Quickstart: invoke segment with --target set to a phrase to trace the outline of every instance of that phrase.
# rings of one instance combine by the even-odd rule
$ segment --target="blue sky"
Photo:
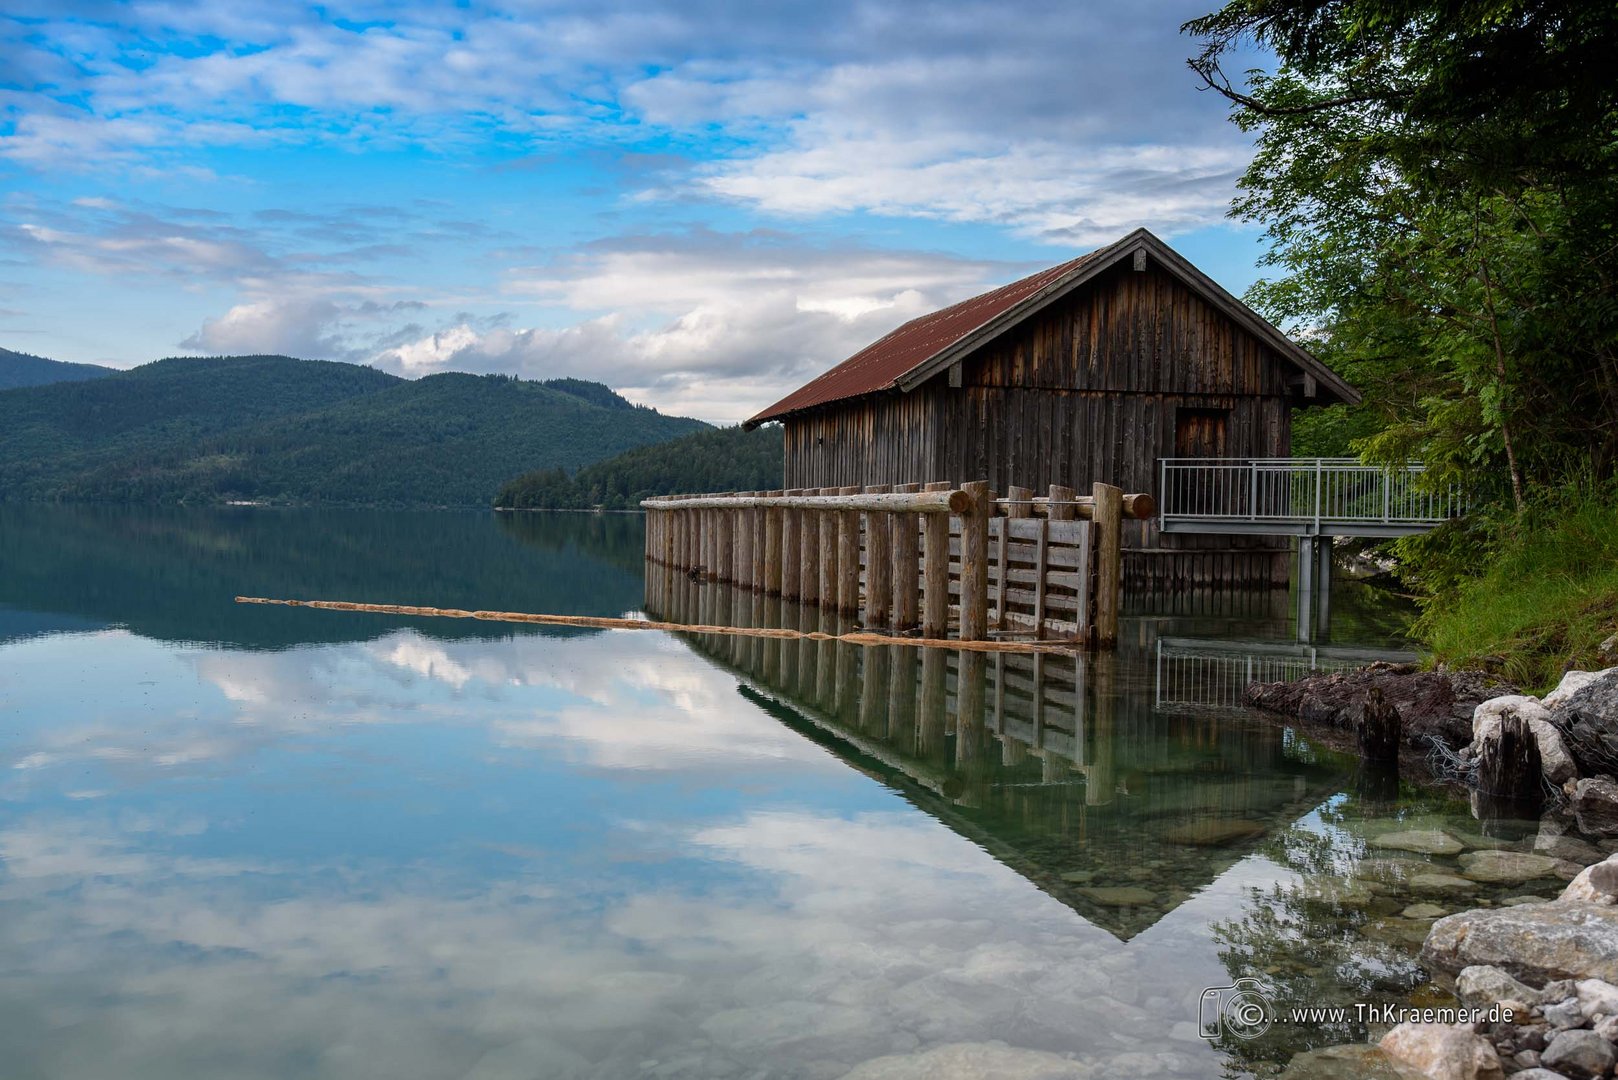
[[[412,377],[450,369],[600,379],[641,403],[714,421],[738,421],[906,319],[1148,226],[1238,294],[1255,279],[1259,239],[1223,216],[1251,147],[1183,64],[1195,47],[1177,28],[1210,0],[1000,4],[895,2],[583,4],[552,0],[488,3],[94,2],[9,0],[0,19],[0,346],[56,358],[129,366],[167,355],[272,352],[366,363]]]

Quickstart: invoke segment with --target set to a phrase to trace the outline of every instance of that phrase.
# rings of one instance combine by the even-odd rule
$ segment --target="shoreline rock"
[[[1518,693],[1517,688],[1477,671],[1423,671],[1411,665],[1379,663],[1353,671],[1313,675],[1291,682],[1250,684],[1245,693],[1246,704],[1257,709],[1354,734],[1357,730],[1366,695],[1373,686],[1381,690],[1384,699],[1398,709],[1403,721],[1404,747],[1425,754],[1433,738],[1454,751],[1472,743],[1474,716],[1478,706],[1491,699]]]

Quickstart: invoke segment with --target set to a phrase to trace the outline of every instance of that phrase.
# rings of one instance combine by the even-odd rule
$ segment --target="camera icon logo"
[[[1224,1035],[1243,1040],[1254,1040],[1267,1032],[1274,1020],[1272,991],[1255,979],[1242,977],[1229,986],[1209,987],[1202,991],[1199,1001],[1198,1034],[1205,1039],[1215,1040]]]

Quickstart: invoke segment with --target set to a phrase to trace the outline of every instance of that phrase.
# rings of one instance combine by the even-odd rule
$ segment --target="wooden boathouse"
[[[1002,493],[1017,485],[1044,492],[1051,484],[1086,492],[1096,482],[1159,497],[1160,459],[1277,459],[1290,455],[1292,408],[1360,401],[1360,393],[1155,236],[1142,228],[1099,250],[906,323],[746,421],[748,427],[779,421],[785,432],[785,489],[920,484],[971,477]],[[1151,519],[1124,522],[1123,581],[1131,591],[1287,584],[1291,541],[1277,536],[1167,534]]]

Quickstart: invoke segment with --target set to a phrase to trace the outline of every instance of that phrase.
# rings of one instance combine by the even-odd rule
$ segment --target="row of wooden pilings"
[[[1127,495],[1115,486],[1097,483],[1088,497],[1057,485],[1041,498],[1029,489],[1014,487],[1000,500],[983,480],[970,483],[797,489],[656,497],[642,501],[647,513],[647,559],[704,580],[720,582],[857,617],[864,625],[944,639],[952,627],[952,554],[959,598],[953,622],[960,640],[982,640],[990,635],[990,523],[994,516],[1089,522],[1095,555],[1081,563],[1089,577],[1089,613],[1080,613],[1078,643],[1105,648],[1115,644],[1122,589],[1121,548],[1122,519],[1153,515],[1150,495]],[[999,610],[1004,613],[1006,575],[1002,556]],[[1043,595],[1045,569],[1040,565],[1034,587]],[[1003,524],[997,531],[1003,539],[1011,530]],[[958,548],[952,553],[952,532],[958,535]],[[1034,632],[1042,636],[1042,623],[1036,620]]]

